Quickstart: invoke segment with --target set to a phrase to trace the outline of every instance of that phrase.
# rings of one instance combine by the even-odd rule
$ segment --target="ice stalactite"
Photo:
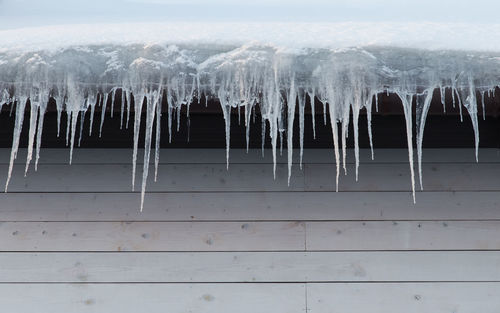
[[[430,106],[432,99],[435,86],[432,86],[424,91],[422,94],[416,94],[416,121],[417,149],[418,167],[420,187],[423,191],[422,172],[422,150],[424,130],[427,116]]]
[[[101,112],[101,117],[99,129],[99,137],[103,136],[102,135],[102,130],[105,118],[106,110],[108,99],[108,94],[106,91],[103,95],[102,99]]]
[[[68,93],[68,97],[66,105],[66,109],[69,117],[68,121],[68,125],[70,125],[70,153],[69,164],[73,163],[72,162],[74,145],[75,145],[75,138],[78,120],[78,118],[83,106],[85,105],[85,101],[83,95],[79,94],[79,92],[76,87],[71,81],[68,85],[69,86]],[[84,114],[84,112],[81,113]]]
[[[287,106],[288,110],[287,119],[287,148],[288,170],[288,185],[290,185],[293,157],[293,129],[297,96],[295,84],[295,78],[296,77],[292,76],[288,94],[287,97]]]
[[[134,95],[134,131],[133,146],[132,169],[132,189],[134,192],[135,188],[136,165],[138,148],[139,135],[141,120],[143,102],[146,94],[142,91]]]
[[[144,204],[144,199],[147,180],[149,169],[152,136],[153,126],[155,122],[155,114],[157,114],[157,109],[156,109],[159,104],[161,94],[161,90],[157,90],[153,91],[149,91],[146,95],[146,118],[145,141],[144,151],[143,170],[141,190],[141,200],[140,211],[142,212]],[[156,165],[156,158],[155,160],[155,167]]]
[[[406,134],[408,147],[408,151],[410,170],[411,187],[412,191],[413,202],[416,203],[415,190],[415,185],[414,162],[413,140],[412,129],[413,124],[412,121],[412,107],[413,93],[409,93],[402,91],[398,91],[397,93],[400,98],[402,102],[404,114],[406,125]]]
[[[371,160],[374,160],[374,149],[373,144],[372,123],[372,117],[373,99],[378,97],[378,93],[370,94],[366,104],[365,107],[366,108],[367,124],[368,133],[370,148],[371,156]]]
[[[476,90],[473,77],[470,74],[467,79],[468,83],[468,88],[461,89],[463,93],[462,97],[464,100],[464,105],[468,112],[470,117],[474,133],[475,143],[475,154],[476,162],[478,162],[479,138],[478,112],[477,105]]]
[[[120,115],[120,129],[123,129],[124,109],[125,111],[125,92],[126,92],[122,87],[121,98]]]
[[[219,91],[218,96],[222,111],[224,120],[225,128],[225,132],[226,154],[226,168],[229,169],[229,163],[230,143],[231,113],[231,109],[232,107],[230,102],[231,100],[225,92],[223,88],[220,88]]]
[[[95,112],[96,102],[97,101],[95,97],[90,97],[88,101],[89,101],[90,109],[90,119],[89,132],[89,136],[92,136],[93,123],[94,119]]]
[[[43,129],[45,113],[46,113],[49,98],[47,94],[42,93],[40,97],[38,119],[38,125],[36,139],[36,148],[35,167],[35,171],[37,171],[38,167],[38,161],[39,163],[41,145]]]
[[[158,93],[158,98],[156,106],[156,116],[155,143],[155,169],[154,180],[156,183],[158,174],[158,169],[160,157],[160,150],[161,122],[162,110],[161,101],[163,97],[163,92],[161,89]]]
[[[309,95],[311,112],[312,127],[313,135],[313,139],[316,139],[316,128],[315,109],[315,89],[313,88],[311,88],[310,93],[308,90],[307,94]]]
[[[16,105],[15,120],[14,131],[13,136],[13,140],[9,165],[6,183],[5,186],[5,190],[7,193],[9,183],[11,178],[13,168],[15,159],[17,158],[17,154],[19,146],[20,137],[23,124],[25,108],[27,103],[28,97],[20,97],[11,105]]]
[[[37,105],[35,103],[30,101],[30,114],[29,127],[28,142],[27,157],[25,169],[25,177],[27,174],[28,170],[32,157],[35,140],[36,131],[37,127],[38,113],[39,110]]]
[[[307,93],[299,88],[298,102],[299,106],[299,134],[300,132],[299,139],[300,150],[299,163],[299,168],[302,169],[303,154],[304,134],[304,123],[305,109],[305,105]]]

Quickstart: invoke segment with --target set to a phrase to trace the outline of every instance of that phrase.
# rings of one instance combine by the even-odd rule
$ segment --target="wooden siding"
[[[149,181],[144,210],[139,212],[139,193],[131,191],[131,150],[76,149],[72,166],[67,165],[68,150],[43,149],[37,173],[31,167],[27,177],[23,175],[25,150],[20,151],[8,193],[0,193],[0,311],[17,313],[40,312],[192,312],[349,313],[370,312],[497,313],[500,307],[500,149],[480,150],[480,163],[475,163],[473,150],[424,150],[424,191],[417,191],[417,204],[412,203],[406,150],[376,150],[376,159],[372,161],[368,150],[361,150],[360,181],[355,183],[352,152],[348,156],[348,176],[341,175],[340,193],[333,192],[335,172],[332,150],[305,150],[303,169],[295,163],[290,188],[286,182],[286,156],[279,157],[277,179],[273,180],[270,153],[261,158],[261,151],[232,150],[229,171],[225,169],[225,150],[162,150],[158,182]],[[6,173],[10,150],[0,151],[0,173]]]

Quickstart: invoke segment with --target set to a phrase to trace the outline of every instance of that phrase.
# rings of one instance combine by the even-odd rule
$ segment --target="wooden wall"
[[[475,164],[473,150],[426,150],[424,154],[424,192],[418,192],[416,205],[412,203],[406,150],[376,150],[375,162],[369,159],[369,151],[362,149],[359,182],[355,182],[352,151],[348,152],[348,176],[341,175],[339,193],[334,192],[335,167],[332,150],[306,150],[302,171],[295,163],[290,188],[286,182],[286,157],[280,157],[275,181],[272,176],[270,150],[263,159],[258,151],[231,150],[231,166],[225,170],[225,150],[162,150],[158,182],[149,181],[144,210],[139,212],[140,195],[131,191],[131,150],[75,150],[73,165],[67,165],[69,150],[43,149],[37,173],[31,167],[27,177],[23,175],[26,151],[20,151],[8,193],[0,193],[0,312],[25,313],[111,312],[276,313],[362,313],[367,312],[498,313],[500,309],[500,149],[480,150],[480,162]],[[0,150],[0,174],[6,175],[10,150]],[[140,163],[137,177],[138,189],[142,167]]]

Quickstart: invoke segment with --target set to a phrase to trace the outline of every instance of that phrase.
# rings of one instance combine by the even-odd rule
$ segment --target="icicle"
[[[462,96],[464,105],[468,112],[471,119],[472,124],[474,132],[475,142],[475,152],[476,162],[478,162],[479,135],[478,115],[477,108],[477,103],[475,86],[473,76],[469,75],[468,80],[468,93],[467,97],[465,94],[467,91],[462,90],[463,94]]]
[[[71,118],[71,113],[70,109],[67,108],[68,104],[66,104],[66,115],[67,119],[66,130],[66,146],[69,146],[69,141]]]
[[[48,101],[48,97],[43,94],[43,96],[41,96],[39,107],[37,135],[36,138],[36,150],[35,167],[35,171],[37,171],[38,167],[38,162],[40,157],[40,153],[42,136],[44,120],[44,116],[47,108]]]
[[[288,93],[287,106],[288,111],[287,118],[287,145],[288,167],[288,185],[290,185],[291,172],[293,159],[293,127],[295,115],[296,99],[295,79],[292,75],[291,81],[289,95]]]
[[[323,115],[324,125],[327,125],[327,118],[326,114],[327,116],[326,102],[324,101],[322,102],[323,106]]]
[[[5,188],[5,192],[7,192],[12,173],[14,162],[17,156],[20,138],[23,122],[25,109],[27,98],[23,96],[17,99],[16,108],[15,124],[14,129],[12,146],[9,166],[7,178]],[[11,104],[14,105],[14,103]]]
[[[30,99],[30,115],[29,126],[28,145],[27,156],[24,176],[26,177],[28,171],[29,165],[32,159],[32,155],[34,146],[36,130],[37,126],[38,114],[39,109],[35,101]]]
[[[252,112],[254,104],[253,103],[253,99],[252,101],[246,104],[245,107],[245,113],[244,111],[245,117],[245,126],[246,146],[246,151],[248,154],[249,150],[249,144],[251,119]]]
[[[266,121],[262,116],[261,121],[261,151],[262,157],[264,157],[265,147],[265,143],[266,125]]]
[[[74,144],[74,140],[76,132],[76,128],[78,120],[79,112],[76,102],[75,104],[71,104],[72,108],[71,113],[71,131],[70,150],[70,155],[69,164],[72,164],[72,160]]]
[[[95,101],[97,100],[93,99],[94,100],[89,103],[91,111],[90,114],[90,119],[89,132],[89,136],[93,135],[92,134],[93,123],[95,111],[96,104]]]
[[[315,90],[313,87],[311,93],[309,93],[310,103],[311,111],[312,123],[313,137],[314,141],[316,138],[316,134],[315,115]]]
[[[219,92],[219,99],[222,111],[225,124],[225,128],[226,156],[226,167],[228,170],[229,166],[229,162],[230,140],[230,136],[231,114],[231,108],[230,104],[228,104],[225,98],[225,95],[222,90],[220,91]]]
[[[420,189],[423,190],[422,175],[422,150],[424,130],[427,116],[430,105],[432,100],[434,87],[432,87],[424,91],[423,95],[416,95],[416,113],[417,141],[417,147],[418,169],[419,175]]]
[[[367,121],[368,134],[370,147],[371,153],[371,160],[374,160],[374,150],[373,145],[372,126],[372,115],[373,97],[377,98],[377,94],[375,92],[375,95],[371,94],[370,94],[368,102],[365,107],[366,107]]]
[[[280,146],[280,158],[283,154],[283,130],[282,132],[280,128],[279,132]]]
[[[120,115],[120,129],[123,129],[124,109],[125,109],[125,97],[126,97],[125,93],[126,93],[124,89],[122,88],[121,98]]]
[[[306,96],[307,94],[299,89],[299,97],[298,95],[299,103],[299,131],[300,135],[299,137],[300,153],[299,164],[299,168],[302,169],[303,154],[304,138],[304,122],[305,108]]]
[[[143,92],[134,94],[134,135],[133,150],[132,173],[132,192],[135,188],[135,181],[136,165],[138,146],[140,126],[141,121],[142,107],[144,99],[144,93]]]
[[[111,100],[110,117],[113,118],[114,111],[114,107],[116,91],[118,89],[114,88],[113,89],[111,92],[112,98]]]
[[[413,202],[416,203],[415,192],[414,164],[413,155],[413,150],[412,127],[412,102],[413,94],[411,94],[400,92],[396,92],[400,98],[402,102],[406,124],[406,128],[408,149],[409,160],[411,179]]]
[[[353,118],[354,140],[355,162],[355,180],[358,181],[359,161],[359,115],[361,107],[362,99],[362,91],[360,90],[356,90],[354,96],[354,101],[352,105]]]
[[[441,85],[439,86],[440,92],[440,98],[443,108],[443,113],[446,113],[445,96],[445,87]]]
[[[346,156],[346,150],[347,145],[346,141],[348,137],[348,131],[350,120],[350,105],[348,99],[343,99],[344,103],[343,104],[343,113],[341,121],[341,136],[342,160],[342,164],[344,171],[344,175],[347,175]]]
[[[485,90],[481,91],[481,98],[482,110],[483,120],[485,120],[485,91],[483,91]]]
[[[108,94],[109,93],[105,92],[103,98],[101,110],[101,118],[99,130],[99,137],[101,137],[102,133],[102,129],[105,117],[107,103],[108,101]]]
[[[329,110],[330,120],[332,132],[334,147],[335,158],[336,164],[336,192],[338,192],[339,179],[340,169],[340,156],[338,146],[338,132],[337,119],[335,111],[334,104],[330,103],[329,104]]]
[[[238,125],[241,125],[241,105],[238,101],[237,107],[238,121]]]
[[[140,211],[143,211],[145,191],[148,176],[150,156],[152,136],[152,131],[155,118],[156,107],[158,102],[158,92],[156,91],[153,93],[148,93],[146,101],[147,101],[146,123],[145,136],[144,156],[143,165],[143,170],[141,192],[141,202]]]
[[[61,117],[64,104],[64,95],[60,95],[56,100],[57,119],[57,137],[61,136],[60,135],[60,133]]]
[[[126,129],[128,129],[130,115],[131,101],[131,92],[127,91],[126,92],[126,101],[127,103],[126,107],[127,111],[126,122]]]
[[[181,108],[179,105],[177,108],[177,105],[175,109],[176,111],[176,122],[177,122],[176,126],[177,128],[176,129],[178,133],[180,130],[180,120],[181,112]]]
[[[80,147],[81,143],[81,139],[82,139],[84,123],[85,121],[86,109],[82,110],[81,109],[80,122],[80,127],[78,143],[78,147]]]
[[[156,183],[157,179],[158,169],[159,164],[160,152],[160,143],[161,127],[162,95],[162,89],[160,88],[159,94],[156,107],[156,124],[155,137],[156,135],[155,142],[155,173],[154,180]]]

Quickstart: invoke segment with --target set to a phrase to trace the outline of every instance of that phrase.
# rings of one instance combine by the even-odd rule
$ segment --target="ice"
[[[27,97],[18,97],[14,103],[16,106],[15,124],[14,128],[13,137],[13,141],[8,171],[7,178],[5,186],[5,191],[7,192],[13,169],[14,161],[17,157],[17,155],[19,144],[22,127],[24,118],[24,114],[26,103],[28,99]]]
[[[27,174],[35,151],[35,170],[39,161],[44,117],[50,101],[55,102],[58,132],[66,119],[66,142],[70,149],[69,163],[72,162],[76,132],[79,124],[78,146],[82,140],[87,111],[90,115],[89,136],[100,108],[99,138],[108,112],[113,116],[120,107],[120,128],[128,128],[131,113],[133,124],[132,167],[132,191],[135,187],[140,132],[145,130],[144,155],[141,188],[141,211],[144,205],[154,130],[154,182],[158,179],[162,123],[166,123],[170,143],[181,126],[181,109],[187,111],[186,128],[190,127],[189,113],[192,102],[217,101],[224,121],[226,165],[229,171],[231,140],[231,119],[234,113],[238,113],[238,123],[244,123],[247,150],[249,146],[250,129],[259,117],[263,155],[267,137],[271,142],[274,178],[276,178],[278,152],[286,148],[288,184],[293,184],[294,142],[298,141],[298,165],[302,170],[307,102],[310,106],[313,138],[317,138],[315,113],[323,114],[323,123],[330,123],[332,141],[332,156],[335,161],[335,190],[339,191],[341,167],[347,176],[347,138],[353,135],[356,181],[362,170],[359,133],[359,121],[366,114],[371,159],[375,156],[376,140],[372,131],[372,114],[385,104],[379,102],[379,94],[397,95],[401,102],[405,120],[410,179],[408,188],[416,202],[414,148],[420,186],[424,190],[422,170],[425,124],[433,96],[439,92],[443,113],[447,94],[463,121],[463,115],[469,115],[474,133],[474,150],[477,161],[479,142],[478,101],[484,118],[486,101],[492,97],[500,79],[500,40],[478,36],[478,26],[470,29],[463,25],[409,24],[405,25],[340,23],[332,24],[209,25],[200,29],[190,25],[141,25],[137,30],[125,25],[123,31],[106,33],[106,27],[80,26],[79,32],[93,31],[93,36],[75,36],[75,28],[62,29],[54,27],[26,30],[0,31],[0,102],[10,103],[15,115],[12,150],[6,185],[7,190],[18,148],[25,111],[29,104],[28,151],[25,168]],[[500,26],[490,25],[481,30],[500,33]],[[53,41],[54,45],[45,42],[43,38],[51,32]],[[315,111],[315,103],[323,107],[323,113]],[[124,35],[125,29],[130,31],[129,38]],[[298,124],[298,135],[293,130]]]
[[[38,106],[34,105],[34,100],[30,105],[30,116],[29,125],[28,144],[27,157],[25,169],[25,175],[26,177],[28,171],[29,165],[32,159],[32,155],[35,141],[35,137],[36,133],[38,116],[38,110],[39,112]]]

